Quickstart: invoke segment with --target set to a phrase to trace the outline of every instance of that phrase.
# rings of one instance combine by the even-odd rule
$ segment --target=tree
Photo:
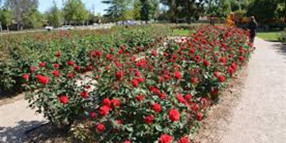
[[[38,0],[7,0],[6,2],[5,0],[4,6],[11,10],[13,17],[14,21],[15,19],[17,23],[17,30],[22,29],[22,27],[24,24],[24,19],[31,13],[30,11],[34,9],[37,9],[38,5]]]
[[[226,18],[231,12],[231,2],[228,0],[210,0],[208,4],[207,13],[209,16],[213,16],[221,18]]]
[[[11,26],[12,20],[12,12],[11,11],[6,9],[2,9],[2,11],[0,8],[0,24],[4,25],[7,29],[8,31],[9,29],[10,24]]]
[[[55,2],[56,1],[53,1],[53,5],[51,9],[48,11],[47,16],[47,17],[49,24],[55,27],[59,27],[61,25],[62,17],[60,9],[58,8]]]
[[[159,1],[157,0],[140,0],[141,4],[141,9],[140,14],[141,20],[145,21],[147,23],[150,18],[156,19],[157,15],[158,17],[159,5]]]
[[[102,1],[102,3],[110,5],[110,7],[104,11],[107,11],[107,14],[105,16],[109,18],[113,21],[123,20],[121,21],[123,21],[127,19],[126,16],[126,11],[129,10],[130,3],[127,2],[129,1],[123,0],[106,0]]]
[[[199,16],[204,14],[204,7],[206,0],[160,0],[160,1],[163,5],[167,5],[169,8],[168,12],[171,22],[175,22],[177,23],[179,19],[184,19],[189,23],[190,23],[192,19],[196,20],[200,17]]]
[[[69,23],[72,22],[76,23],[80,23],[80,21],[83,25],[85,21],[88,20],[88,15],[89,17],[88,11],[86,10],[84,5],[82,1],[80,0],[68,0],[64,5],[63,11],[64,15],[64,19]]]
[[[34,7],[33,7],[24,15],[23,19],[23,23],[25,27],[26,28],[39,28],[43,26],[43,17],[39,11]]]
[[[279,5],[280,5],[286,2],[282,0],[254,0],[249,6],[247,11],[247,15],[250,16],[255,16],[258,21],[262,23],[268,23],[273,21],[273,19],[277,19],[281,18],[286,15],[285,13],[281,15],[279,15]],[[283,7],[282,10],[283,12]],[[285,10],[285,7],[284,8]]]

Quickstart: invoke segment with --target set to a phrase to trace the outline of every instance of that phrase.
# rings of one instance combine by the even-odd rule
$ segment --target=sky
[[[91,11],[93,10],[93,6],[94,4],[94,8],[95,14],[100,13],[101,15],[105,13],[104,9],[107,9],[108,7],[108,5],[104,4],[101,2],[103,0],[82,0],[82,1],[85,5],[86,8]],[[39,11],[43,13],[50,9],[53,5],[53,0],[39,0]],[[63,7],[62,2],[64,0],[55,0],[55,3],[56,1],[58,7],[61,8]]]

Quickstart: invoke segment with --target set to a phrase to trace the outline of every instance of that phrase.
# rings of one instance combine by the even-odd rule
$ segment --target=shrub
[[[191,37],[177,41],[170,40],[165,43],[157,44],[156,49],[151,49],[142,53],[140,58],[135,52],[131,52],[133,45],[121,43],[119,48],[106,50],[92,50],[85,56],[87,65],[77,67],[80,63],[79,59],[72,62],[64,58],[67,53],[61,51],[63,56],[51,58],[48,62],[40,63],[36,70],[28,72],[22,76],[27,82],[26,88],[30,91],[26,96],[32,107],[36,107],[51,121],[59,126],[71,125],[74,121],[78,121],[80,125],[73,128],[74,136],[86,142],[122,142],[126,141],[135,142],[152,142],[165,140],[166,142],[184,140],[188,141],[190,136],[195,133],[198,128],[199,122],[204,119],[210,106],[216,103],[219,98],[219,94],[227,84],[236,71],[246,63],[253,49],[250,44],[247,44],[247,32],[235,28],[215,27],[202,26],[197,28]],[[59,75],[54,71],[56,66],[51,66],[56,63],[59,64]],[[78,74],[78,71],[82,71],[91,71],[83,75]]]
[[[151,26],[142,26],[126,28],[122,27],[115,27],[109,30],[94,30],[72,31],[67,31],[35,33],[16,34],[8,35],[5,37],[1,38],[0,47],[1,51],[0,64],[1,67],[0,72],[0,78],[5,79],[0,81],[0,90],[14,90],[21,87],[19,86],[23,83],[20,77],[23,72],[27,72],[30,66],[35,66],[41,61],[50,62],[56,59],[50,59],[56,51],[60,51],[64,54],[62,58],[66,60],[75,60],[79,66],[85,66],[87,63],[86,55],[92,50],[99,49],[104,51],[110,48],[116,49],[122,45],[128,45],[128,50],[131,54],[143,51],[155,45],[151,45],[165,38],[170,32],[169,28],[167,26],[159,25],[153,25]],[[139,51],[137,46],[143,47]]]
[[[282,30],[280,37],[278,37],[279,41],[286,43],[286,27],[283,32]]]

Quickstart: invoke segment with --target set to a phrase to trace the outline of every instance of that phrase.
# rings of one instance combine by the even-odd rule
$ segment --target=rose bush
[[[40,61],[37,67],[22,75],[22,79],[26,81],[28,91],[27,98],[33,107],[37,107],[51,122],[60,127],[64,126],[69,128],[71,124],[76,123],[73,132],[76,137],[86,142],[150,142],[169,143],[173,142],[184,143],[190,142],[192,136],[197,130],[200,121],[204,119],[209,108],[219,100],[219,94],[227,85],[232,76],[246,63],[253,49],[251,45],[247,43],[247,32],[237,28],[215,27],[201,26],[189,37],[178,40],[171,40],[156,44],[156,48],[150,48],[139,55],[130,51],[134,45],[118,44],[118,48],[111,48],[107,50],[90,50],[86,56],[86,65],[80,65],[80,61],[71,61],[61,56],[56,56],[67,54],[63,51],[55,53],[54,59],[44,63]],[[143,47],[137,47],[140,52]],[[81,75],[81,71],[86,72]]]
[[[115,27],[105,30],[82,30],[46,32],[32,33],[7,34],[3,37],[0,38],[0,79],[0,90],[3,91],[7,90],[20,91],[23,81],[20,77],[23,72],[28,72],[30,66],[36,66],[39,62],[43,61],[50,63],[55,60],[56,57],[52,56],[58,51],[60,51],[64,54],[61,57],[62,60],[74,60],[82,68],[87,65],[88,59],[86,55],[91,51],[96,49],[104,50],[115,49],[122,45],[126,45],[125,51],[126,49],[132,54],[142,52],[151,47],[155,46],[155,44],[164,39],[170,32],[169,26],[159,25],[154,25],[150,26],[141,26],[125,28],[126,27]]]

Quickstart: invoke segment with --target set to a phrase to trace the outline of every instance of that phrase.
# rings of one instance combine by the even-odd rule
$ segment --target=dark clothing
[[[257,23],[253,21],[250,21],[249,25],[248,26],[248,27],[250,31],[250,41],[252,44],[256,35],[257,25]]]

